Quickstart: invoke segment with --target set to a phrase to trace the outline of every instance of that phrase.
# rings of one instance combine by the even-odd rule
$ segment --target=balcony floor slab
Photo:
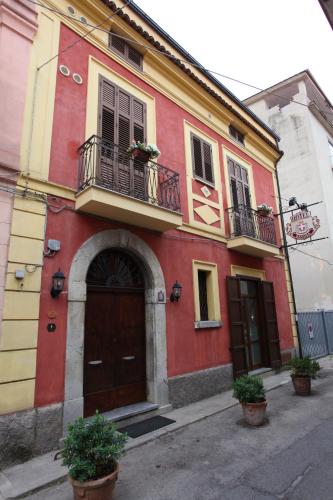
[[[126,196],[97,186],[93,185],[76,194],[75,210],[103,217],[128,224],[154,230],[161,232],[181,226],[182,222],[182,214],[174,211],[163,208],[148,202]]]

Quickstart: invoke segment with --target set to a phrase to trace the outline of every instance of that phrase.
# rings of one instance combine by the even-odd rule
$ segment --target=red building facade
[[[61,248],[45,257],[42,275],[36,368],[35,407],[63,406],[63,426],[78,415],[91,415],[97,409],[104,412],[144,402],[151,411],[180,406],[214,394],[230,386],[233,376],[266,368],[278,368],[294,349],[284,257],[280,249],[280,231],[277,216],[258,212],[257,205],[267,203],[278,213],[275,170],[280,154],[275,136],[220,84],[193,67],[189,55],[185,64],[177,60],[184,58],[178,46],[134,6],[126,15],[117,14],[112,20],[111,35],[105,33],[82,40],[69,50],[61,51],[79,39],[79,33],[64,21],[60,23],[59,46],[48,180],[48,212],[45,241],[58,240]],[[139,161],[125,151],[133,140],[156,143],[162,154],[155,160]],[[52,276],[59,270],[65,274],[65,288],[56,299],[50,295]],[[174,297],[176,281],[182,285],[180,299]],[[165,56],[166,51],[174,55],[176,63]],[[111,3],[106,12],[117,8]]]

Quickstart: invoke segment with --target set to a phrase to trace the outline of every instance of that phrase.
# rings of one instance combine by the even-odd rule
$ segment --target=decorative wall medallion
[[[68,77],[70,75],[70,71],[68,67],[64,65],[60,65],[59,67],[59,71],[65,76]]]
[[[312,216],[310,211],[305,210],[301,210],[291,216],[290,221],[286,226],[286,231],[288,235],[296,240],[305,240],[312,237],[316,232],[320,226],[320,221],[317,216]]]
[[[74,81],[78,84],[82,84],[83,83],[83,79],[82,79],[81,75],[80,75],[76,73],[74,73],[72,77]]]
[[[194,210],[206,224],[210,225],[220,220],[220,217],[215,213],[213,209],[206,205],[202,205],[202,206],[195,208]]]
[[[201,189],[202,192],[206,198],[210,197],[211,195],[211,193],[207,186],[203,186]]]

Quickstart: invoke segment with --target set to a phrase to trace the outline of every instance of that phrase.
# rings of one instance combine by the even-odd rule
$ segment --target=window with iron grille
[[[218,267],[215,263],[193,260],[192,264],[193,268],[194,307],[195,319],[195,328],[211,328],[218,327],[221,318],[220,309],[218,274]]]
[[[231,124],[229,127],[229,133],[231,137],[232,137],[238,142],[244,145],[244,134],[243,134],[233,126]]]
[[[214,184],[213,166],[212,155],[212,149],[211,145],[204,141],[196,135],[192,134],[191,135],[192,160],[193,168],[193,172],[195,177],[199,179],[212,185]]]
[[[200,315],[200,321],[208,321],[209,317],[208,310],[208,305],[207,284],[207,280],[208,276],[207,275],[207,271],[199,270],[198,271],[198,281],[199,293]]]
[[[141,54],[128,43],[115,33],[110,32],[109,37],[109,48],[113,50],[124,59],[131,64],[142,71],[142,64],[143,58]]]

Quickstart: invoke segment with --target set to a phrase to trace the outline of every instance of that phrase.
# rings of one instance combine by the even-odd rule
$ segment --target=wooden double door
[[[142,286],[142,277],[135,281],[134,277],[136,264],[128,256],[116,251],[105,251],[98,257],[93,270],[88,275],[88,283],[85,322],[84,363],[84,416],[91,416],[96,410],[102,412],[146,400],[146,358],[144,290]]]
[[[234,374],[235,378],[258,368],[270,366],[276,368],[281,367],[281,360],[278,330],[273,283],[244,277],[227,277],[227,284],[231,348]]]

